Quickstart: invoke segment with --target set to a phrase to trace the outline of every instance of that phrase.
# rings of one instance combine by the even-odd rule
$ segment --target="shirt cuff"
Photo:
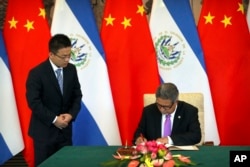
[[[56,122],[57,118],[57,116],[56,116],[53,121],[52,123],[54,124]]]
[[[168,144],[173,145],[174,145],[174,144],[171,138],[169,137],[171,136],[167,136],[168,138]]]

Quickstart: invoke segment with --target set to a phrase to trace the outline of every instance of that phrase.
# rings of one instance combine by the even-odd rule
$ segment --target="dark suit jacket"
[[[175,115],[172,130],[171,136],[170,136],[174,143],[174,145],[191,145],[199,143],[201,139],[201,133],[200,124],[198,118],[198,109],[195,107],[187,103],[182,101],[178,101],[178,106]],[[134,135],[133,143],[135,143],[136,138],[140,136],[140,134],[143,134],[147,140],[156,140],[156,139],[161,137],[161,123],[162,115],[155,103],[144,107],[141,119],[137,128]]]
[[[61,130],[54,126],[53,121],[55,117],[63,113],[68,113],[72,115],[73,119],[75,118],[80,110],[81,102],[82,95],[76,69],[75,66],[69,63],[67,67],[63,68],[63,95],[61,94],[58,82],[52,67],[48,59],[36,67],[30,70],[26,84],[26,96],[28,104],[32,112],[29,129],[29,135],[35,139],[42,141],[46,141],[55,137],[57,133],[62,132],[66,138],[72,138],[72,124],[70,123],[68,127]]]

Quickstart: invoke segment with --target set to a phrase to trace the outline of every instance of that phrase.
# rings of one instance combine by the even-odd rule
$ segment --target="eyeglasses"
[[[164,110],[168,110],[172,108],[174,104],[174,102],[171,102],[173,103],[169,106],[162,105],[156,102],[156,104],[159,109],[163,108]]]
[[[69,58],[70,59],[71,58],[71,54],[69,55],[67,55],[61,56],[55,53],[53,53],[54,55],[63,60],[66,60],[64,59]]]

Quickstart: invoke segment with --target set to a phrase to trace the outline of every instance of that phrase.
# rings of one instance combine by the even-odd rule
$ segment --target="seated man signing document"
[[[134,135],[133,143],[137,145],[148,140],[154,140],[158,141],[162,143],[173,145],[193,145],[199,143],[201,140],[201,130],[199,121],[198,116],[198,108],[194,106],[183,101],[178,100],[179,92],[176,86],[172,83],[163,83],[157,88],[156,93],[156,102],[144,107],[141,119],[135,132]]]

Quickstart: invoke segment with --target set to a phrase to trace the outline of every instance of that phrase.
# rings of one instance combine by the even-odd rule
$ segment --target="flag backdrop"
[[[28,135],[28,129],[30,118],[31,112],[27,104],[25,94],[26,93],[25,86],[27,76],[30,69],[48,57],[48,42],[50,37],[50,33],[48,25],[45,16],[45,9],[44,11],[42,0],[37,0],[27,1],[25,4],[24,1],[9,0],[8,3],[3,31],[4,38],[6,46],[7,53],[9,57],[10,68],[12,76],[14,89],[18,111],[25,147],[24,152],[24,156],[29,166],[34,166],[34,157],[33,144],[32,140]]]
[[[83,94],[81,110],[74,123],[73,130],[73,145],[120,145],[121,143],[120,136],[115,113],[111,92],[105,59],[103,49],[100,40],[99,34],[92,10],[92,8],[89,0],[61,0],[56,2],[53,19],[51,30],[52,34],[63,33],[69,36],[72,41],[72,51],[73,55],[71,58],[71,62],[77,67],[79,79]]]
[[[176,84],[180,92],[198,92],[203,93],[204,99],[204,119],[205,137],[205,141],[214,141],[214,144],[218,145],[220,141],[217,129],[213,106],[208,80],[205,69],[203,55],[191,8],[188,0],[183,0],[179,1],[173,0],[154,0],[151,12],[150,23],[150,29],[157,53],[158,66],[161,79],[165,82],[172,82]]]
[[[218,123],[218,127],[221,140],[221,145],[250,145],[250,139],[249,126],[250,128],[249,114],[250,106],[248,105],[249,101],[248,96],[250,92],[250,37],[246,22],[246,17],[244,13],[242,2],[241,0],[219,0],[221,1],[213,0],[204,0],[200,17],[198,24],[198,29],[204,53],[208,76],[210,84],[216,118]]]
[[[18,153],[22,151],[24,147],[19,120],[14,93],[11,76],[9,69],[9,65],[7,55],[4,44],[2,32],[1,30],[0,35],[0,74],[1,78],[0,85],[0,90],[1,94],[0,101],[0,152],[0,165],[1,165],[6,161],[14,156]]]
[[[142,113],[143,103],[143,93],[154,93],[159,84],[159,79],[157,67],[156,56],[149,30],[148,24],[143,5],[141,0],[126,1],[114,0],[106,0],[101,29],[101,37],[106,55],[106,60],[108,67],[112,92],[121,136],[123,144],[131,144],[133,134],[137,126]]]

